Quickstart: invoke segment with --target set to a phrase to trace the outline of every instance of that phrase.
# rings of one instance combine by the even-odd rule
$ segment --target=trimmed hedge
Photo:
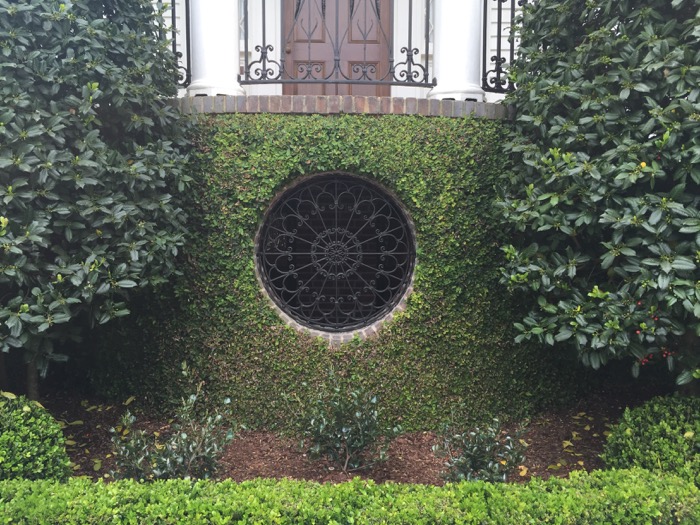
[[[608,466],[615,468],[624,468],[639,467],[662,472],[671,473],[694,483],[700,487],[700,397],[659,397],[633,409],[626,409],[620,421],[611,430],[602,457]]]
[[[340,380],[380,394],[387,419],[400,420],[405,430],[433,427],[450,415],[450,408],[462,404],[468,421],[489,420],[495,415],[517,417],[568,397],[575,386],[573,358],[561,367],[559,354],[536,346],[514,344],[513,321],[522,314],[499,283],[503,234],[492,210],[496,180],[507,162],[500,151],[508,124],[495,120],[353,115],[336,116],[248,115],[207,116],[200,127],[188,212],[192,234],[180,268],[184,274],[173,290],[145,303],[113,331],[102,338],[101,358],[90,372],[101,393],[124,395],[136,393],[157,403],[177,401],[188,389],[179,375],[179,363],[186,361],[213,398],[231,397],[239,420],[252,427],[289,421],[289,408],[280,393],[296,394],[303,402],[311,399],[332,367]],[[263,293],[254,273],[254,238],[262,218],[274,197],[300,176],[339,170],[373,179],[394,193],[405,205],[416,227],[418,257],[414,286],[406,311],[400,314],[375,337],[334,348],[284,325]]]
[[[0,391],[0,480],[9,479],[26,479],[30,480],[45,479],[66,480],[70,474],[70,461],[66,452],[64,435],[59,424],[43,406],[22,396]]]
[[[481,482],[468,482],[442,487],[394,484],[380,485],[357,478],[350,482],[334,485],[288,480],[258,480],[240,483],[177,480],[151,483],[128,481],[95,484],[84,478],[74,478],[64,485],[48,482],[0,481],[0,523],[83,524],[87,523],[150,524],[186,523],[191,524],[265,523],[286,524],[308,523],[359,524],[373,523],[392,524],[482,524],[503,525],[548,523],[564,525],[593,524],[700,524],[700,491],[692,484],[673,477],[659,476],[643,470],[621,471],[575,472],[570,479],[536,480],[526,485],[492,484]]]

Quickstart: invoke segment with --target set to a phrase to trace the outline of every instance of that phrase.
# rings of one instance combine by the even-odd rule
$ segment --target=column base
[[[237,82],[232,84],[216,84],[211,82],[201,81],[193,81],[187,88],[186,96],[215,96],[220,95],[241,96],[246,95],[245,91]]]
[[[433,99],[451,99],[460,101],[471,100],[478,102],[485,102],[485,92],[479,85],[469,85],[458,88],[441,88],[439,85],[429,91],[426,98]]]

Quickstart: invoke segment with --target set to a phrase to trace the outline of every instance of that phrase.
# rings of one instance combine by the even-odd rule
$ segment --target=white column
[[[245,95],[244,91],[238,83],[237,77],[239,72],[240,55],[239,30],[239,4],[237,0],[191,0],[190,9],[191,61],[191,83],[187,89],[188,96],[205,95]]]
[[[428,98],[483,101],[485,93],[481,87],[481,70],[483,18],[483,8],[484,0],[435,0],[434,43],[433,59],[435,76],[438,84],[428,93]]]

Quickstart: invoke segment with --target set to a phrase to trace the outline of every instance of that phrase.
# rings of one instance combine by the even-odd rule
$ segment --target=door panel
[[[390,86],[350,84],[348,80],[359,80],[370,81],[382,79],[389,74],[389,52],[393,37],[391,24],[392,0],[285,0],[284,5],[283,49],[286,73],[292,78],[327,80],[322,84],[284,84],[284,94],[322,94],[329,95],[340,94],[390,96]]]

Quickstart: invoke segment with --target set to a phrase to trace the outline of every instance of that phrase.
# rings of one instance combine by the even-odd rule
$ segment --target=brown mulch
[[[389,447],[387,461],[367,470],[345,474],[327,461],[309,459],[297,440],[270,432],[242,430],[238,433],[222,457],[219,477],[240,481],[257,478],[290,478],[335,483],[359,476],[382,482],[416,483],[438,485],[443,483],[440,474],[444,461],[433,454],[432,447],[438,441],[434,432],[410,432],[397,437]],[[569,408],[545,413],[533,418],[522,437],[527,444],[525,461],[509,478],[514,482],[526,481],[532,477],[566,476],[573,470],[591,470],[605,466],[599,456],[603,449],[607,429],[618,420],[625,407],[638,405],[652,396],[663,392],[647,389],[643,392],[631,390],[611,394],[603,392],[593,394]],[[114,459],[109,429],[117,425],[126,406],[105,404],[77,397],[73,394],[58,391],[46,393],[43,403],[63,425],[75,474],[107,479],[114,468]],[[167,433],[171,422],[142,414],[138,416],[139,425],[151,432]]]

